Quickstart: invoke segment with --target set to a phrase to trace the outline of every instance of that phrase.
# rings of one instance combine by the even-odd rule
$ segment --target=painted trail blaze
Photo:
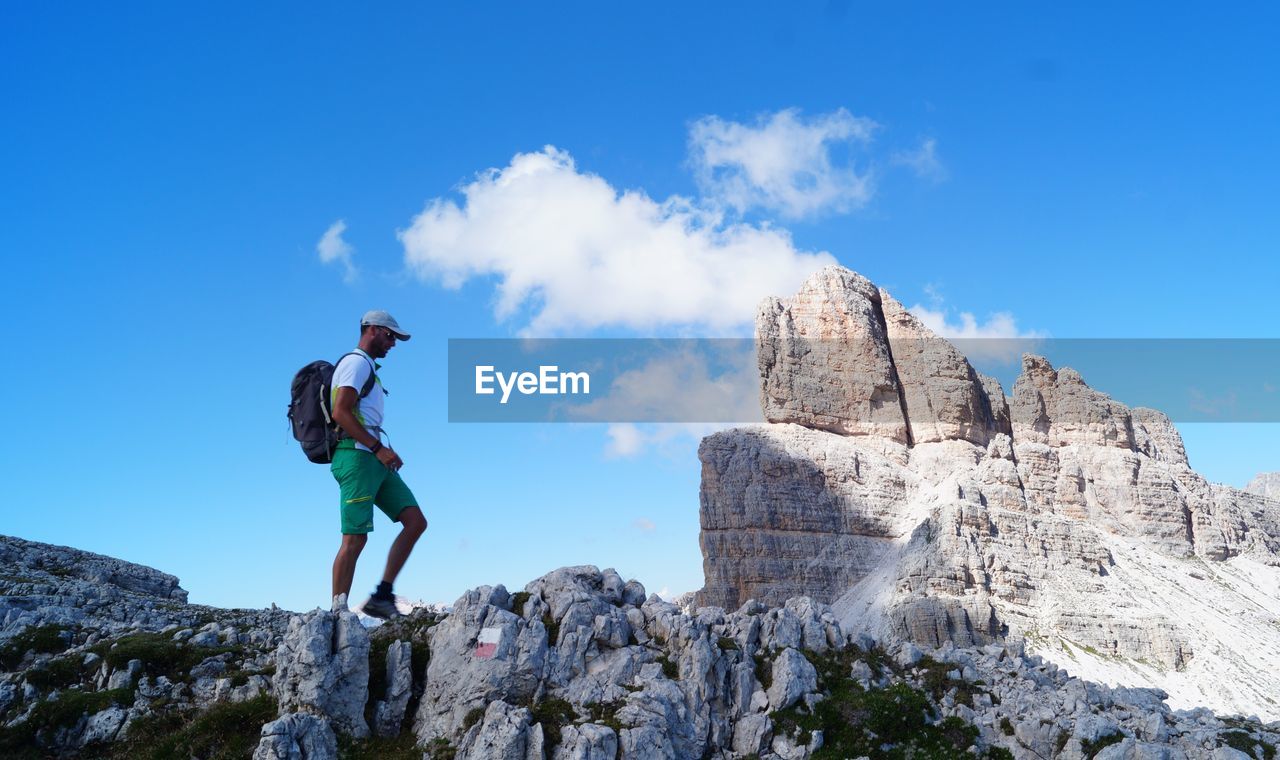
[[[489,627],[481,630],[474,653],[477,658],[484,659],[491,659],[495,654],[499,643],[501,639],[501,629],[496,627]]]

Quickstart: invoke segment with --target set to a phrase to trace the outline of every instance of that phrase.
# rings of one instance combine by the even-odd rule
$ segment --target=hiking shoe
[[[372,596],[364,604],[361,610],[366,615],[384,620],[388,620],[400,616],[398,610],[395,604],[394,597],[387,599],[382,599]]]
[[[343,593],[333,597],[331,608],[331,611],[336,613],[348,611],[348,605],[347,594]]]

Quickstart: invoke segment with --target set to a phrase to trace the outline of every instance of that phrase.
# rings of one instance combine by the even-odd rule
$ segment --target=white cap
[[[386,310],[372,310],[365,313],[361,320],[361,326],[372,325],[385,327],[391,330],[395,334],[397,339],[401,341],[405,341],[409,340],[411,336],[407,333],[403,332],[396,320]]]

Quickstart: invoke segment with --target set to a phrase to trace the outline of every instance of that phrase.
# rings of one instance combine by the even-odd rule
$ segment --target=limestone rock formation
[[[1260,477],[1248,492],[1210,483],[1190,468],[1180,435],[1168,417],[1155,410],[1129,407],[1088,386],[1078,372],[1028,354],[1008,396],[997,382],[976,372],[962,354],[866,279],[838,266],[815,273],[793,297],[766,299],[756,322],[762,405],[768,424],[718,432],[702,441],[701,535],[706,581],[697,602],[731,609],[752,598],[774,605],[801,594],[832,605],[847,629],[929,645],[977,646],[1024,638],[1032,648],[1096,677],[1166,688],[1181,705],[1203,704],[1280,717],[1280,629],[1280,502],[1266,498],[1271,481]]]
[[[767,299],[756,314],[758,354],[762,379],[762,407],[769,422],[791,422],[844,434],[873,434],[906,443],[909,433],[902,415],[901,391],[888,349],[886,325],[879,292],[868,280],[844,268],[827,267],[809,279],[793,299]]]
[[[338,757],[336,736],[325,718],[305,713],[290,713],[264,725],[261,731],[261,740],[253,755],[253,760],[334,760]]]
[[[1280,500],[1280,472],[1266,472],[1255,476],[1246,486],[1244,490],[1271,500]]]
[[[292,713],[306,713],[325,718],[338,730],[356,737],[367,737],[370,732],[363,713],[368,696],[369,668],[369,634],[354,614],[348,611],[334,612],[316,610],[290,620],[288,630],[276,654],[276,671],[273,678],[273,687],[282,717]]]

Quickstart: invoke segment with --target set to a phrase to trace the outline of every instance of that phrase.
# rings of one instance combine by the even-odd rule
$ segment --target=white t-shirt
[[[332,396],[331,403],[336,405],[337,390],[342,387],[352,387],[358,395],[375,367],[373,360],[363,351],[355,349],[353,354],[343,357],[335,368],[332,381]],[[367,396],[358,400],[356,411],[357,420],[373,435],[381,440],[380,430],[383,419],[385,393],[379,379],[375,379],[374,385]],[[369,451],[368,447],[356,441],[355,445],[359,450]]]

